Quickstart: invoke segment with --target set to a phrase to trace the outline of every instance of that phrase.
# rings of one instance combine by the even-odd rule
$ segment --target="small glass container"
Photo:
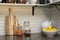
[[[29,25],[30,27],[30,22],[28,21],[24,21],[24,26],[28,27]]]
[[[17,30],[16,35],[18,36],[22,36],[23,34],[22,26],[18,27]]]
[[[30,37],[31,35],[31,34],[30,31],[31,33],[30,26],[30,22],[28,21],[24,21],[24,34],[26,37]]]

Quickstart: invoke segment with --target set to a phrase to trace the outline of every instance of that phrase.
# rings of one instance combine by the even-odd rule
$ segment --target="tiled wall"
[[[49,20],[50,18],[51,9],[50,11],[49,9],[51,8],[43,7],[39,7],[35,8],[35,14],[36,15],[32,16],[32,11],[31,7],[22,7],[18,8],[13,8],[13,13],[16,17],[18,21],[18,23],[22,26],[23,26],[23,22],[26,21],[30,21],[31,33],[37,33],[41,32],[41,25],[42,21]],[[0,35],[5,35],[5,18],[8,14],[8,8],[0,8]]]
[[[55,21],[54,22],[54,26],[58,29],[58,34],[60,34],[60,10],[57,9],[56,9],[55,5],[52,9],[51,7],[51,20]],[[57,5],[58,8],[60,9],[60,6]]]

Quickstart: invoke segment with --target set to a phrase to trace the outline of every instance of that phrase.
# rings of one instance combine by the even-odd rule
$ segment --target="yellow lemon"
[[[46,30],[46,32],[51,32],[48,30]]]
[[[56,30],[56,28],[52,28],[55,30]]]
[[[51,29],[53,27],[50,25],[48,25],[48,28]]]
[[[58,29],[54,28],[53,31],[56,31]]]
[[[42,30],[45,31],[45,29]]]
[[[56,30],[56,28],[55,28],[50,25],[46,28],[43,28],[43,31],[50,32],[55,32]]]

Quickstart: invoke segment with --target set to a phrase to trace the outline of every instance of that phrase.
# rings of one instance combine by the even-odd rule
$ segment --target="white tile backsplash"
[[[31,7],[22,7],[24,8],[21,7],[19,8],[13,8],[13,13],[16,17],[18,22],[21,26],[23,26],[23,22],[27,20],[30,21],[31,33],[37,33],[41,32],[41,25],[42,21],[49,20],[51,17],[51,13],[53,13],[53,9],[49,8],[45,7],[39,7],[35,8],[35,14],[36,15],[32,16],[32,11]],[[6,8],[1,8],[0,11],[0,35],[5,35],[5,23],[4,25],[5,21],[5,16],[9,15],[8,14],[8,9]],[[53,18],[55,17],[53,15],[55,14],[52,14]],[[54,11],[55,10],[57,9],[54,9]],[[4,11],[4,12],[3,13],[3,11]],[[55,12],[56,12],[57,11],[55,11]],[[59,11],[59,13],[60,13],[60,12]]]
[[[51,20],[54,20],[54,25],[58,30],[58,34],[60,34],[60,12],[56,7],[52,7],[51,10]],[[60,8],[60,6],[57,5],[58,8]]]

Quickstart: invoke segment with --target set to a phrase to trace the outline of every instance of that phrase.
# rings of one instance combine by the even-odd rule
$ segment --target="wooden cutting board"
[[[16,16],[13,16],[9,17],[11,16],[6,16],[6,22],[5,20],[6,24],[5,22],[6,28],[6,34],[9,35],[16,35],[17,27],[18,27],[18,23],[16,21]]]
[[[6,30],[6,35],[15,35],[16,33],[17,24],[18,24],[16,20],[16,16],[13,16],[11,12],[11,9],[9,9],[9,14],[10,15],[6,16],[5,20]]]
[[[16,20],[16,16],[14,16],[14,21],[13,30],[13,34],[16,35],[17,28],[18,26],[18,22]]]
[[[9,16],[7,16],[6,19],[6,34],[9,35],[13,35],[13,27],[14,21],[13,23],[14,18]]]

